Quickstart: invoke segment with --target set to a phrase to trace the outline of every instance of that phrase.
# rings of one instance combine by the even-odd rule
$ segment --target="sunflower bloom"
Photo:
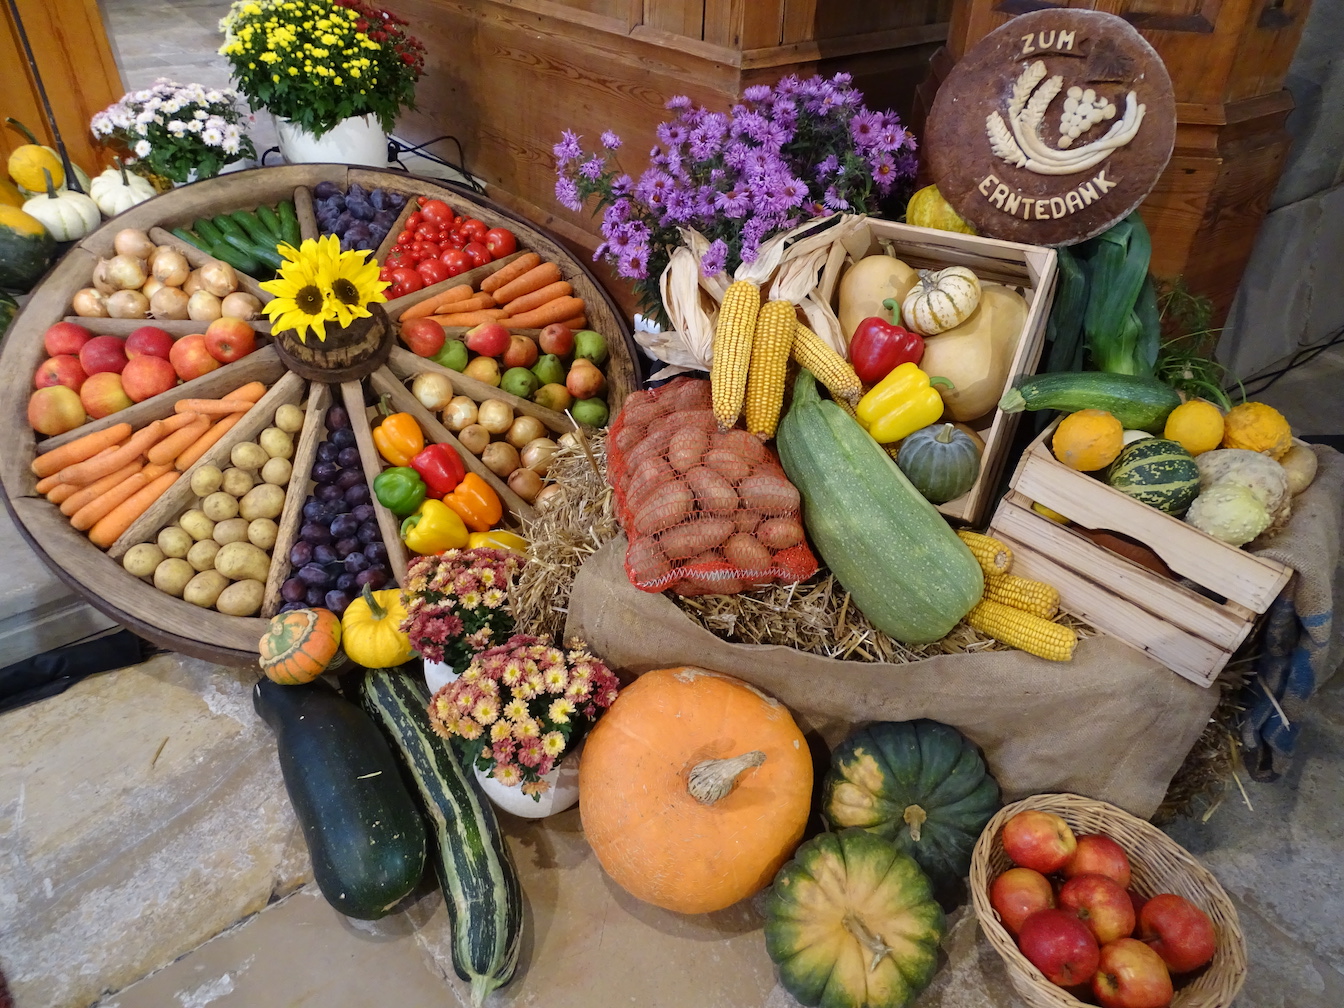
[[[355,319],[371,315],[368,304],[387,300],[383,292],[389,284],[378,278],[379,268],[376,263],[366,261],[369,252],[365,250],[340,252],[331,272],[327,275],[333,303],[339,324],[346,327]]]
[[[290,246],[282,246],[280,250],[285,260],[276,279],[262,283],[260,287],[275,296],[263,308],[271,321],[273,332],[293,330],[301,340],[310,328],[317,340],[325,340],[325,323],[336,319],[334,300],[323,283],[318,268],[317,242],[309,239],[297,251]]]

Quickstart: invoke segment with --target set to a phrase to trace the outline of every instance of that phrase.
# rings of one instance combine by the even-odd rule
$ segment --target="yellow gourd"
[[[1124,430],[1119,420],[1107,411],[1095,409],[1084,409],[1066,416],[1056,430],[1052,443],[1052,450],[1056,458],[1066,466],[1079,471],[1095,471],[1105,467],[1115,460],[1124,446],[1123,438]]]
[[[1004,392],[1012,362],[1027,317],[1027,305],[1023,298],[1011,289],[999,284],[985,284],[982,289],[980,303],[970,317],[956,327],[927,339],[919,367],[927,374],[945,377],[952,383],[952,388],[938,387],[950,419],[963,422],[975,419],[993,410]]]
[[[839,282],[838,291],[837,314],[845,340],[849,341],[860,322],[869,317],[888,317],[883,309],[883,300],[892,299],[899,305],[918,281],[918,273],[901,260],[885,254],[876,254],[863,257],[846,271]]]
[[[1284,456],[1292,446],[1292,435],[1290,426],[1282,414],[1267,404],[1256,402],[1247,402],[1233,408],[1224,418],[1224,434],[1221,444],[1222,448],[1236,448],[1266,453],[1276,460]]]
[[[4,205],[22,209],[24,199],[14,184],[7,179],[0,178],[0,205]]]
[[[1162,437],[1178,443],[1193,456],[1218,448],[1224,438],[1224,420],[1221,411],[1213,404],[1203,400],[1194,399],[1180,405],[1169,414]]]
[[[936,185],[929,185],[917,191],[911,198],[907,206],[906,221],[910,225],[968,234],[977,234],[976,229],[956,212],[939,191]]]
[[[65,176],[61,160],[47,148],[32,144],[26,144],[17,148],[10,154],[7,166],[8,172],[18,186],[34,192],[44,192],[47,185],[43,175],[43,168],[50,173],[53,186],[58,188],[64,184]]]
[[[935,271],[926,271],[921,275],[918,285],[910,290],[901,305],[902,317],[908,327],[924,335],[934,335],[955,327],[967,319],[976,308],[981,296],[981,284],[973,271],[963,266],[953,266]]]

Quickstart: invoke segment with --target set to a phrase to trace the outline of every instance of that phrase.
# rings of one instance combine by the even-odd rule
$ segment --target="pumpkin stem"
[[[361,593],[374,619],[379,620],[386,618],[387,612],[385,608],[380,605],[374,596],[368,584],[365,584]]]
[[[27,140],[31,145],[40,146],[33,132],[23,123],[12,117],[6,117],[5,122],[13,128],[20,132]]]
[[[883,958],[892,952],[892,948],[883,941],[880,936],[871,932],[858,917],[852,914],[847,914],[843,920],[845,926],[855,938],[871,955],[868,966],[868,972],[874,972]]]
[[[919,804],[913,804],[906,807],[903,813],[903,819],[909,828],[912,841],[919,842],[921,838],[922,825],[928,818],[926,811]]]
[[[949,444],[952,442],[955,429],[956,429],[952,423],[945,423],[935,436],[935,440],[942,444]]]
[[[41,169],[46,183],[46,193],[49,199],[57,199],[53,178],[50,171],[45,167]]]
[[[129,185],[126,166],[119,156],[114,156],[113,160],[115,165],[120,172],[121,182],[124,187]]]
[[[749,768],[760,766],[767,759],[763,751],[755,750],[730,758],[704,760],[690,769],[688,783],[688,791],[692,797],[703,804],[713,804],[726,796],[732,789],[739,775]]]

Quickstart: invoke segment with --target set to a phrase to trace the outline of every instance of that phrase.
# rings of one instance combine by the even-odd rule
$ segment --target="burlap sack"
[[[693,622],[665,596],[642,592],[630,585],[622,564],[627,542],[621,536],[606,545],[580,568],[570,599],[566,636],[580,636],[613,667],[634,673],[680,664],[697,665],[735,675],[776,696],[792,710],[805,732],[816,732],[831,747],[858,725],[867,721],[931,718],[957,727],[982,748],[1007,802],[1039,792],[1073,792],[1108,801],[1144,818],[1153,815],[1172,778],[1205,726],[1218,699],[1218,689],[1202,689],[1113,638],[1100,636],[1081,641],[1071,662],[1055,664],[1018,651],[943,656],[905,665],[849,662],[815,656],[785,647],[729,644]]]

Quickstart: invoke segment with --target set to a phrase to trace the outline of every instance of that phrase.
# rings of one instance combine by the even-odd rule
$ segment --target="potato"
[[[155,569],[153,573],[153,582],[155,587],[166,593],[180,598],[185,587],[195,574],[194,570],[185,559],[177,558],[166,558]]]
[[[763,518],[759,511],[754,509],[740,508],[728,515],[734,522],[736,531],[740,533],[755,533]]]
[[[258,518],[249,522],[247,530],[247,540],[263,550],[269,550],[274,546],[278,536],[278,524],[270,518]]]
[[[668,461],[677,472],[684,473],[701,462],[709,443],[709,434],[703,430],[695,428],[687,428],[673,432],[670,438],[668,452]]]
[[[213,535],[213,541],[222,546],[235,542],[247,541],[249,520],[241,517],[233,517],[217,523]]]
[[[204,498],[221,489],[222,481],[222,475],[220,469],[215,466],[207,465],[199,468],[194,472],[190,484],[191,490],[199,497]]]
[[[800,522],[791,517],[775,517],[761,523],[755,532],[756,538],[769,549],[777,551],[795,546],[803,541],[804,531]]]
[[[204,609],[213,607],[223,591],[230,585],[228,579],[215,570],[205,570],[194,575],[186,586],[182,594],[185,600]]]
[[[141,543],[131,547],[123,557],[123,568],[134,576],[139,577],[148,577],[153,575],[157,567],[166,557],[164,551],[158,546],[152,543]]]
[[[692,493],[686,485],[678,481],[666,484],[652,491],[641,504],[638,498],[634,499],[637,509],[634,516],[634,531],[639,534],[653,534],[674,525],[693,510]]]
[[[260,610],[264,597],[265,586],[263,581],[255,579],[245,579],[231,584],[221,592],[214,606],[221,613],[237,616],[253,616]]]
[[[758,541],[754,534],[738,533],[729,537],[724,545],[724,554],[729,563],[740,570],[746,572],[766,571],[771,565],[772,559],[770,551]]]
[[[624,491],[626,502],[641,503],[652,493],[665,484],[676,481],[677,477],[668,464],[661,458],[648,459],[639,469],[628,469],[629,476]]]
[[[260,474],[263,481],[269,484],[284,487],[288,485],[292,476],[292,464],[289,460],[281,458],[271,458],[263,467]]]
[[[687,471],[685,479],[693,494],[698,510],[713,513],[731,512],[739,506],[738,495],[729,481],[717,472],[705,466],[696,466]]]
[[[784,476],[766,472],[759,472],[740,481],[736,488],[745,507],[757,508],[769,515],[781,515],[791,512],[797,512],[800,507],[800,499],[798,491]]]
[[[304,412],[299,406],[292,404],[284,404],[277,409],[274,419],[275,426],[288,433],[294,433],[301,430],[304,420]]]
[[[214,531],[214,521],[205,515],[201,509],[191,509],[182,515],[178,523],[179,527],[189,534],[193,540],[199,541],[211,538]]]
[[[732,452],[749,463],[766,462],[770,457],[766,448],[757,437],[744,430],[734,428],[724,432],[716,432],[711,439],[711,448],[724,449]]]
[[[187,555],[187,562],[198,572],[212,570],[214,566],[214,558],[221,546],[219,542],[213,539],[208,539],[195,543]],[[216,531],[218,534],[218,525]]]
[[[681,567],[693,569],[687,572],[675,588],[678,594],[689,595],[712,594],[736,594],[746,589],[746,583],[740,579],[726,579],[722,576],[724,559],[717,550],[712,550],[681,562]],[[699,573],[694,568],[702,568]]]
[[[261,483],[248,492],[239,503],[239,515],[249,521],[259,518],[274,519],[280,515],[284,507],[285,493],[282,488],[270,483]]]
[[[157,545],[166,557],[185,558],[194,540],[188,533],[178,526],[170,526],[161,530],[157,538]]]
[[[201,502],[201,510],[209,520],[220,522],[234,518],[239,514],[239,502],[231,493],[221,490],[211,494]]]
[[[638,586],[653,586],[668,574],[671,568],[666,557],[653,537],[640,537],[631,542],[626,558],[626,566],[632,580]]]
[[[746,478],[750,473],[750,463],[734,451],[726,448],[712,448],[704,455],[704,464],[728,480],[734,481]]]
[[[288,459],[292,457],[294,449],[293,439],[290,434],[278,427],[269,427],[263,431],[258,440],[261,446],[270,458],[279,458]]]
[[[246,541],[235,541],[223,546],[215,557],[215,568],[225,576],[233,580],[253,579],[264,583],[269,573],[270,559],[266,552]]]
[[[230,455],[231,464],[241,469],[256,470],[262,468],[270,456],[261,445],[254,442],[241,442],[233,446]]]
[[[696,555],[719,546],[734,533],[733,521],[727,519],[704,517],[668,528],[659,535],[659,543],[663,551],[670,560],[677,560]]]
[[[255,485],[257,481],[253,473],[247,470],[235,467],[231,467],[223,473],[221,486],[222,490],[236,498],[241,498]]]

